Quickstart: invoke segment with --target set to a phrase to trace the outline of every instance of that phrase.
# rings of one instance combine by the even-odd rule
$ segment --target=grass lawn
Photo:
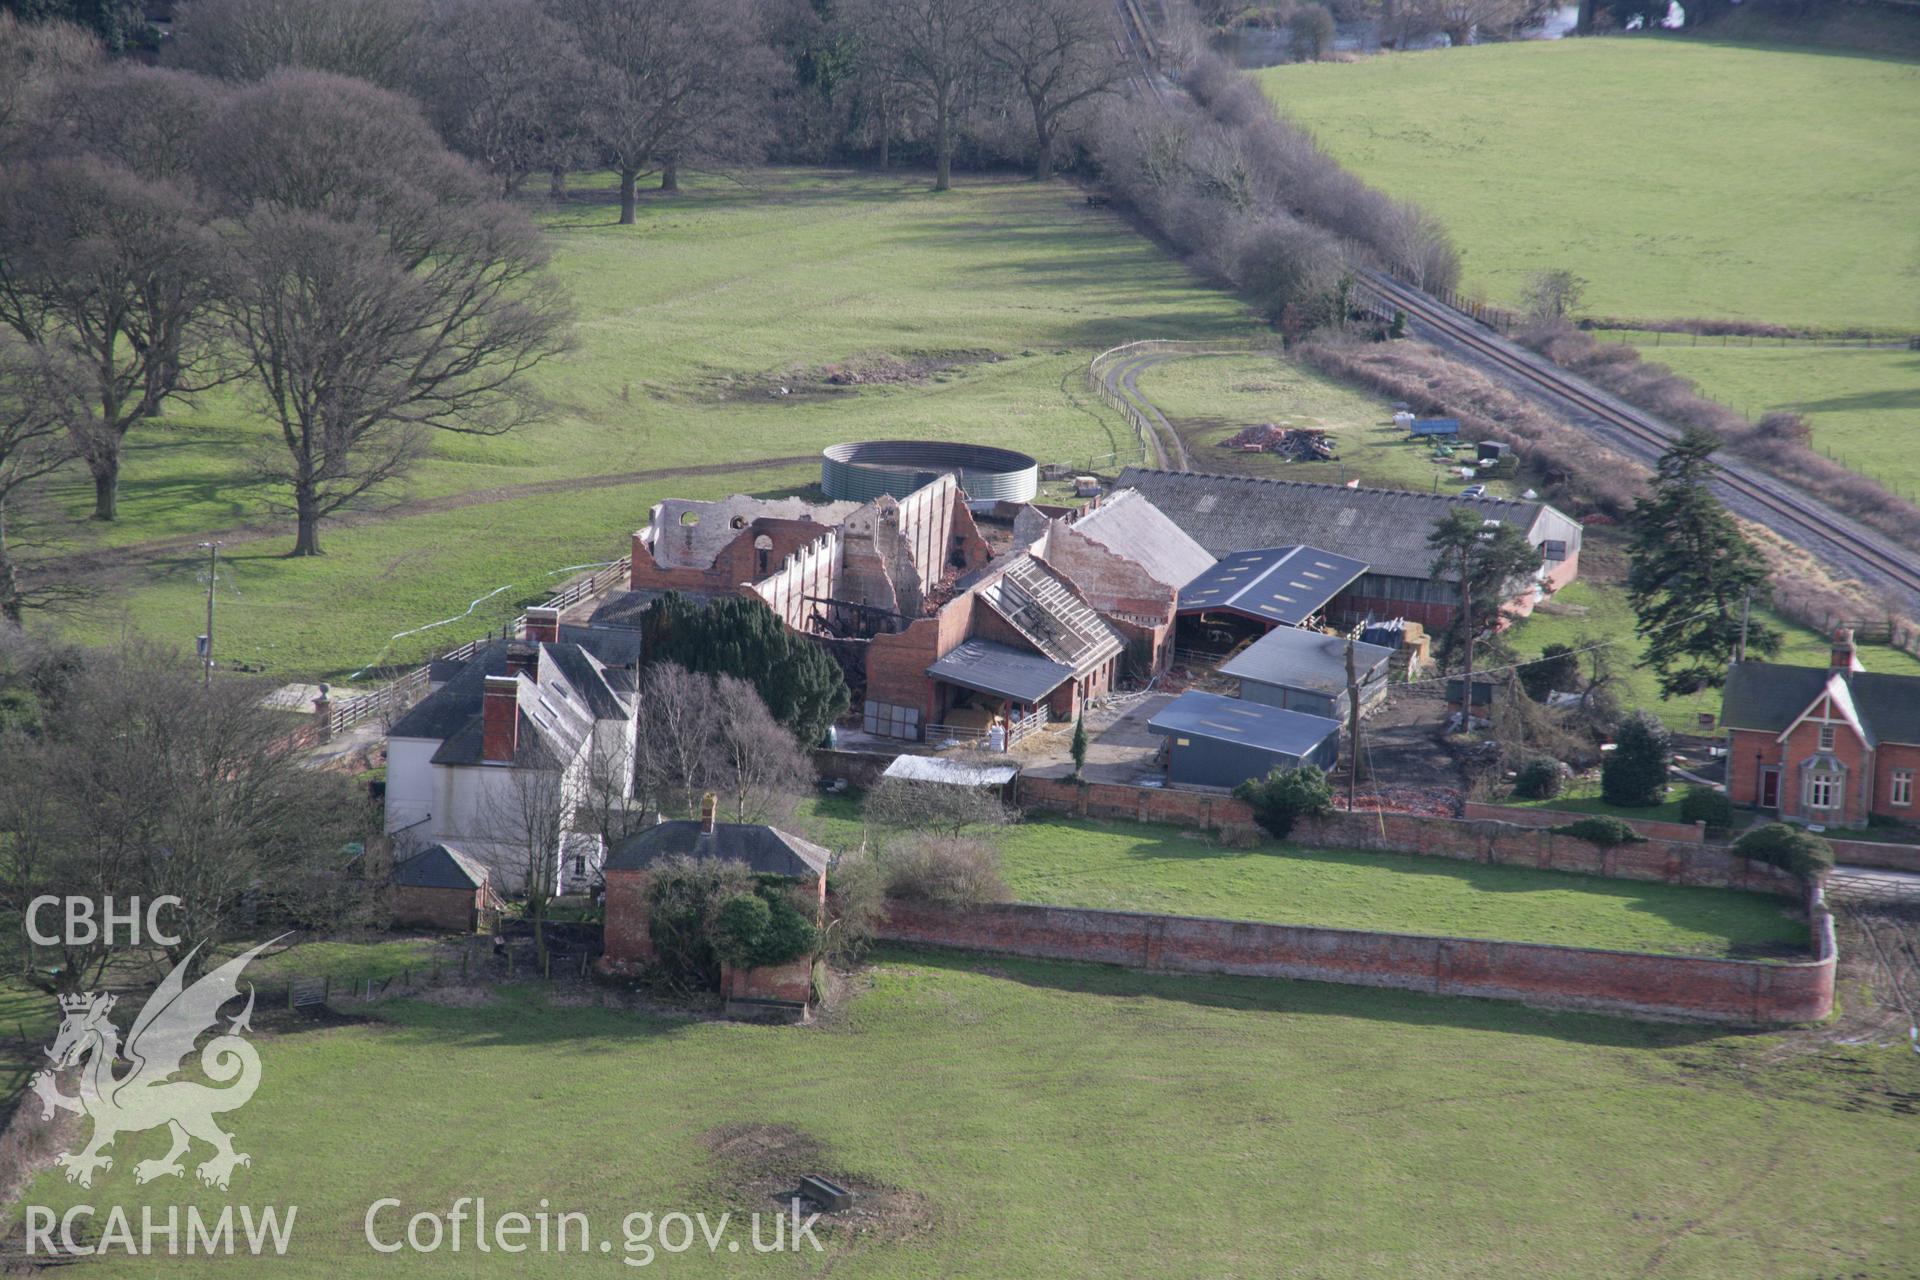
[[[1437,481],[1443,490],[1470,484],[1434,460],[1430,447],[1412,442],[1392,422],[1387,401],[1349,388],[1305,366],[1278,356],[1239,355],[1170,360],[1146,369],[1138,378],[1139,389],[1172,421],[1187,446],[1197,470],[1336,484],[1355,478],[1369,486],[1429,490]],[[1323,429],[1335,435],[1342,457],[1334,462],[1293,462],[1268,454],[1247,454],[1219,447],[1243,427],[1262,423]],[[1495,493],[1519,492],[1506,482],[1488,481]]]
[[[1665,364],[1696,383],[1703,393],[1755,419],[1774,409],[1803,414],[1813,430],[1812,446],[1860,474],[1873,478],[1911,498],[1920,488],[1920,351],[1792,345],[1721,346],[1704,337],[1696,347],[1689,335],[1663,334],[1657,348],[1651,334],[1621,334],[1641,349],[1645,358]]]
[[[642,203],[639,226],[616,227],[606,178],[578,182],[587,198],[556,211],[536,205],[550,232],[556,272],[577,301],[579,347],[537,375],[555,409],[543,424],[497,439],[443,436],[406,496],[427,500],[530,483],[594,480],[677,467],[738,465],[733,474],[651,480],[392,518],[356,529],[322,530],[329,556],[317,563],[279,560],[292,536],[238,545],[221,593],[220,644],[227,656],[277,672],[336,676],[372,660],[391,633],[446,617],[504,583],[515,588],[464,621],[395,651],[411,657],[470,637],[538,594],[549,569],[617,555],[654,500],[793,490],[818,480],[817,451],[831,442],[879,437],[942,438],[1011,446],[1082,467],[1095,455],[1138,456],[1129,427],[1083,388],[1082,370],[1095,352],[1143,336],[1197,339],[1246,335],[1251,325],[1241,304],[1204,284],[1106,210],[1089,209],[1071,185],[974,177],[935,197],[923,179],[795,169],[751,173],[748,186],[713,182]],[[272,494],[251,480],[250,454],[265,437],[241,390],[227,390],[129,435],[121,523],[90,534],[112,544],[203,534],[271,517]],[[186,557],[122,576],[81,628],[95,638],[127,627],[183,641],[200,630],[201,566]],[[879,380],[842,388],[795,376],[833,363],[882,375]],[[90,487],[77,475],[63,498],[76,517],[88,510]],[[885,373],[890,361],[921,363],[913,377]],[[754,464],[766,458],[808,458],[776,469]]]
[[[1543,801],[1510,797],[1497,802],[1511,807],[1530,808],[1588,814],[1598,814],[1670,822],[1685,822],[1681,810],[1681,799],[1687,790],[1684,782],[1670,786],[1668,799],[1659,806],[1612,806],[1601,798],[1599,780],[1591,778],[1580,778],[1568,781],[1559,795]],[[1746,815],[1736,813],[1736,821]]]
[[[1684,954],[1800,954],[1807,932],[1781,900],[1748,893],[1644,883],[1402,855],[1308,849],[1276,842],[1251,849],[1228,849],[1169,825],[1052,818],[1015,824],[999,834],[1003,874],[1015,900],[1045,904]],[[812,802],[799,819],[814,837],[841,849],[862,837],[857,802],[838,798]]]
[[[1913,63],[1799,48],[1750,47],[1646,37],[1516,43],[1279,67],[1258,73],[1268,94],[1359,174],[1397,196],[1417,200],[1447,223],[1465,254],[1465,284],[1507,304],[1516,301],[1530,270],[1566,268],[1587,279],[1587,310],[1603,315],[1736,318],[1812,326],[1868,326],[1908,332],[1920,322],[1911,281],[1920,261],[1912,214],[1920,194],[1920,68]]]
[[[25,1201],[54,1208],[195,1204],[298,1206],[289,1255],[275,1260],[106,1257],[89,1274],[150,1277],[609,1276],[623,1274],[621,1219],[631,1212],[772,1212],[769,1194],[809,1169],[852,1182],[889,1216],[858,1238],[828,1226],[806,1261],[695,1249],[653,1259],[665,1275],[912,1277],[1518,1276],[1613,1277],[1646,1273],[1729,1280],[1898,1273],[1916,1245],[1920,1168],[1898,1099],[1920,1090],[1920,1061],[1900,1047],[1830,1046],[1780,1053],[1785,1040],[1332,985],[1144,974],[1103,967],[883,951],[843,1016],[816,1028],[757,1027],[549,1003],[535,984],[504,987],[477,1008],[402,1000],[370,1007],[368,1020],[260,1037],[264,1081],[253,1101],[225,1121],[251,1159],[226,1195],[170,1178],[137,1187],[130,1165],[164,1149],[161,1134],[124,1136],[114,1168],[85,1191],[43,1174]],[[362,1235],[369,1205],[394,1196],[382,1233],[422,1210],[444,1214],[457,1196],[485,1196],[489,1212],[584,1211],[608,1255],[475,1253],[377,1256]]]

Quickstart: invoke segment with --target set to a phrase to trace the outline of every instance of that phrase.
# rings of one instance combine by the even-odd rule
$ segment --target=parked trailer
[[[1429,437],[1458,437],[1461,427],[1459,420],[1450,418],[1415,418],[1411,424],[1410,433],[1414,438]]]

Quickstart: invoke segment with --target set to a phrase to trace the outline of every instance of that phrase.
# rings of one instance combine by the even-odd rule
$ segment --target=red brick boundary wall
[[[1547,827],[1567,824],[1595,815],[1575,812],[1515,806],[1505,806],[1468,801],[1464,807],[1464,817],[1470,820],[1493,820],[1533,827]],[[1705,822],[1685,823],[1622,817],[1624,822],[1638,834],[1649,839],[1676,842],[1705,843]]]
[[[1301,821],[1292,837],[1299,844],[1407,854],[1598,875],[1603,877],[1746,890],[1799,898],[1800,882],[1787,872],[1737,856],[1718,846],[1663,840],[1606,848],[1584,840],[1510,822],[1392,814],[1336,812],[1324,818]],[[1066,812],[1082,816],[1233,829],[1251,829],[1252,812],[1245,804],[1223,794],[1100,783],[1081,784],[1021,775],[1018,801],[1023,808]]]
[[[1920,873],[1920,846],[1912,845],[1838,839],[1827,837],[1834,851],[1836,861],[1844,864]]]
[[[1150,971],[1211,973],[1386,987],[1439,995],[1496,998],[1560,1008],[1757,1025],[1818,1021],[1831,1012],[1835,972],[1833,926],[1816,890],[1810,901],[1815,957],[1786,963],[1684,957],[1557,946],[1019,904],[960,909],[894,901],[879,935],[883,940],[1004,955],[1113,964]]]

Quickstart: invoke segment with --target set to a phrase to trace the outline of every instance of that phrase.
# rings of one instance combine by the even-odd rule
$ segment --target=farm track
[[[1679,433],[1674,427],[1637,409],[1497,335],[1421,291],[1373,270],[1364,274],[1368,286],[1391,306],[1405,311],[1416,327],[1443,349],[1596,433],[1628,454],[1652,463]],[[1739,461],[1721,459],[1716,488],[1735,512],[1767,526],[1847,575],[1893,592],[1909,607],[1920,607],[1920,575],[1915,556],[1810,496]]]
[[[624,486],[662,480],[768,470],[817,462],[817,454],[809,454],[549,480],[486,488],[441,497],[407,500],[369,511],[346,513],[328,521],[328,528],[348,528],[536,496]],[[190,554],[211,537],[227,547],[275,538],[291,538],[291,528],[285,521],[244,525],[198,534],[75,551],[35,562],[34,573],[71,577],[155,563]]]

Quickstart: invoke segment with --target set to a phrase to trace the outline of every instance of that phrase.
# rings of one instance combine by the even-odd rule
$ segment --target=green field
[[[1183,438],[1195,469],[1322,483],[1343,483],[1354,478],[1369,486],[1425,490],[1438,482],[1442,490],[1464,486],[1468,481],[1436,462],[1429,447],[1412,442],[1391,421],[1392,412],[1386,400],[1355,391],[1306,366],[1278,356],[1238,355],[1170,360],[1148,368],[1136,379],[1139,389],[1168,419]],[[1296,462],[1268,454],[1247,454],[1220,446],[1245,426],[1264,424],[1325,430],[1334,436],[1341,456],[1337,461]],[[1488,482],[1496,494],[1519,491],[1503,482]]]
[[[1721,346],[1718,340],[1671,334],[1659,335],[1631,333],[1624,335],[1647,359],[1663,363],[1696,383],[1703,393],[1754,419],[1776,409],[1804,415],[1813,430],[1812,447],[1857,472],[1877,480],[1911,499],[1920,491],[1920,351],[1802,344],[1742,346],[1734,339]]]
[[[620,1276],[623,1217],[632,1212],[768,1213],[801,1170],[852,1182],[873,1215],[859,1234],[828,1226],[822,1256],[659,1254],[644,1274],[884,1277],[1401,1276],[1426,1278],[1679,1276],[1730,1280],[1902,1274],[1917,1245],[1920,1170],[1902,1101],[1920,1090],[1920,1060],[1899,1047],[1835,1046],[1343,986],[1139,973],[1100,967],[888,952],[855,984],[848,1008],[816,1028],[764,1028],[549,1001],[535,984],[502,987],[489,1004],[394,1001],[304,1031],[260,1036],[264,1081],[252,1103],[224,1120],[251,1159],[225,1195],[170,1178],[136,1187],[130,1166],[164,1149],[160,1134],[122,1137],[115,1168],[85,1191],[43,1174],[25,1201],[54,1208],[193,1204],[298,1206],[289,1255],[271,1260],[108,1257],[87,1274],[152,1277]],[[610,1254],[489,1254],[375,1255],[362,1234],[369,1205],[393,1196],[377,1226],[390,1239],[416,1211],[445,1213],[458,1196],[485,1196],[489,1212],[583,1211]]]
[[[1840,53],[1639,38],[1527,42],[1278,67],[1258,74],[1268,94],[1357,173],[1396,196],[1416,200],[1446,222],[1465,254],[1465,286],[1511,304],[1530,270],[1567,268],[1588,280],[1587,310],[1594,315],[1733,318],[1808,326],[1864,326],[1906,332],[1920,327],[1913,277],[1920,268],[1920,239],[1913,217],[1920,190],[1920,65]]]
[[[390,634],[457,613],[486,591],[515,585],[460,624],[395,649],[411,657],[467,638],[539,595],[549,569],[617,556],[653,501],[666,497],[790,491],[818,479],[817,451],[835,441],[882,437],[937,437],[1020,447],[1050,462],[1139,456],[1129,427],[1083,388],[1082,370],[1097,351],[1144,336],[1202,339],[1248,333],[1245,311],[1066,184],[973,178],[937,197],[916,179],[817,171],[767,171],[643,203],[638,227],[616,227],[603,180],[577,182],[582,199],[557,211],[536,205],[551,231],[557,273],[576,298],[579,348],[538,377],[555,410],[543,424],[502,438],[443,437],[407,495],[420,502],[485,491],[486,505],[393,514],[375,523],[323,532],[329,556],[319,564],[280,559],[292,534],[237,544],[219,598],[222,653],[273,672],[339,675],[374,659]],[[103,534],[109,545],[198,536],[271,518],[270,494],[251,481],[248,454],[263,441],[241,393],[230,390],[130,435],[121,522]],[[187,554],[112,576],[79,633],[97,638],[130,628],[182,640],[200,631],[200,564]],[[725,475],[647,479],[661,468],[737,467]],[[85,513],[90,489],[76,478],[64,498],[74,515]],[[824,381],[829,364],[871,380],[843,386]],[[509,486],[558,483],[561,491],[518,497]],[[770,469],[764,458],[808,459]]]
[[[1235,850],[1171,825],[1049,818],[1018,823],[997,834],[1004,877],[1014,899],[1030,903],[1683,954],[1797,956],[1806,948],[1806,927],[1781,900],[1757,895],[1462,862],[1418,856],[1323,850],[1276,843]],[[863,836],[856,802],[824,799],[803,809],[800,820],[814,837],[834,847],[851,847]]]

